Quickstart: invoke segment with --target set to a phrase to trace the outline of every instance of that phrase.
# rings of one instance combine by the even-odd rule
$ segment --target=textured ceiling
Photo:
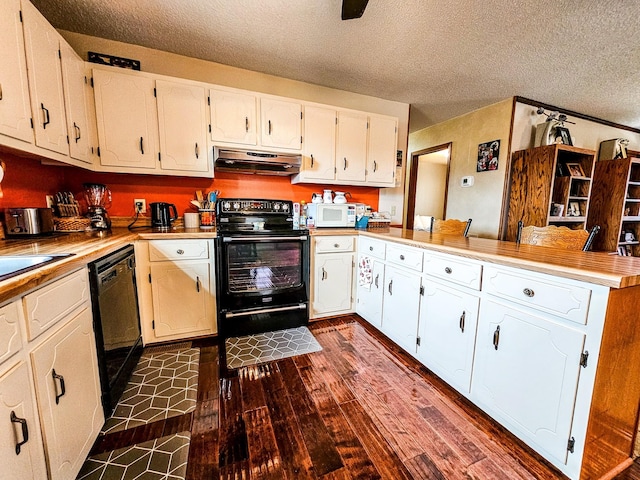
[[[411,104],[410,132],[516,95],[640,129],[640,2],[636,0],[483,0],[370,0],[362,19],[340,21],[341,0],[31,0],[55,27],[335,88]]]

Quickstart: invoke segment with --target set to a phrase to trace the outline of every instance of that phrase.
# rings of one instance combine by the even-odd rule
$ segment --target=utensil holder
[[[215,228],[215,209],[199,209],[200,217],[200,228]]]

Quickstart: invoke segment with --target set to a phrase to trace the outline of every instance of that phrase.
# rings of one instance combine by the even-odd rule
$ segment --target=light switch
[[[470,187],[474,185],[474,176],[463,176],[461,180],[461,187]]]

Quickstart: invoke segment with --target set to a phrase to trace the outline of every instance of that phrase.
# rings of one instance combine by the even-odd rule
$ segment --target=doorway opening
[[[414,220],[416,215],[432,217],[439,219],[445,219],[451,154],[451,142],[413,153],[411,159],[407,208],[407,216],[405,222],[406,228],[414,230]]]

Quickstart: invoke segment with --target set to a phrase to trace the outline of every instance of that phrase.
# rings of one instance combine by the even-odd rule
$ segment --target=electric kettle
[[[151,215],[152,219],[151,224],[153,228],[167,229],[171,227],[171,223],[177,219],[178,217],[176,206],[173,204],[162,202],[150,203]]]

